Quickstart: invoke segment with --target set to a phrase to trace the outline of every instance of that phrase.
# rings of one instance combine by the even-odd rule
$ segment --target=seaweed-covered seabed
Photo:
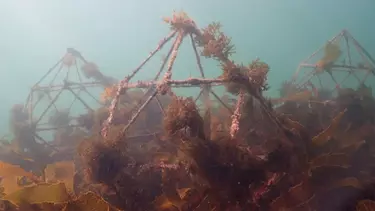
[[[246,66],[237,64],[230,59],[235,49],[230,40],[221,30],[220,24],[214,23],[201,30],[183,11],[165,20],[171,26],[171,32],[133,73],[120,82],[101,73],[94,63],[86,61],[78,51],[70,48],[60,64],[71,67],[76,65],[79,58],[84,64],[80,71],[82,78],[94,79],[95,83],[73,83],[65,80],[62,86],[44,87],[40,85],[34,87],[26,105],[15,105],[11,112],[11,124],[14,137],[10,143],[3,142],[0,150],[1,202],[0,210],[65,210],[120,210],[139,211],[166,210],[196,211],[259,210],[375,210],[375,197],[373,193],[375,118],[375,101],[371,90],[361,79],[355,88],[346,88],[337,82],[334,89],[316,86],[312,78],[285,82],[280,90],[280,99],[268,99],[262,93],[268,89],[267,78],[269,65],[256,59]],[[54,130],[53,141],[47,142],[39,133],[47,129],[40,121],[46,112],[32,115],[35,102],[34,95],[45,96],[51,101],[48,107],[56,106],[51,91],[68,90],[88,111],[72,120],[68,111],[61,110],[49,116],[48,123]],[[186,38],[191,40],[201,78],[190,78],[183,80],[172,80],[173,67],[180,45]],[[148,60],[169,41],[174,43],[153,81],[135,81],[131,80]],[[324,48],[322,57],[314,63],[314,73],[329,73],[335,82],[332,72],[343,52],[337,43],[329,42]],[[217,60],[221,64],[222,75],[214,79],[206,79],[200,63],[201,56]],[[94,109],[77,94],[76,89],[89,95],[88,86],[106,87],[98,103],[102,107]],[[177,96],[171,89],[194,86],[201,88],[198,98],[186,98]],[[371,61],[353,66],[341,64],[341,68],[347,67],[374,71]],[[227,95],[220,96],[213,91],[213,86],[225,86]]]

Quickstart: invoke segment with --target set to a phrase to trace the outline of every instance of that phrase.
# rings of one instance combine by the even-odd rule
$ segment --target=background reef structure
[[[80,52],[72,48],[68,48],[66,54],[44,75],[41,78],[32,88],[26,102],[24,110],[28,113],[28,120],[30,124],[35,126],[36,132],[55,130],[63,128],[84,127],[76,118],[81,114],[92,112],[99,107],[104,105],[96,95],[104,87],[115,82],[115,80],[102,74],[94,63],[87,61]],[[39,139],[43,137],[37,136]]]
[[[96,97],[98,92],[105,87],[115,82],[115,80],[102,74],[94,63],[88,61],[76,50],[72,48],[68,48],[66,54],[37,81],[32,87],[25,104],[15,105],[11,110],[11,128],[14,137],[12,143],[17,150],[23,153],[41,154],[64,151],[64,146],[73,148],[78,144],[65,140],[70,139],[75,140],[74,136],[81,137],[91,132],[87,128],[87,122],[82,121],[83,117],[95,112],[96,110],[105,105]]]
[[[346,30],[343,30],[306,59],[300,63],[295,74],[290,82],[295,89],[309,89],[316,88],[325,92],[321,94],[329,94],[333,96],[337,96],[339,90],[347,88],[356,88],[363,85],[369,86],[373,86],[372,83],[375,79],[375,60],[359,42]],[[293,92],[293,88],[289,91]]]

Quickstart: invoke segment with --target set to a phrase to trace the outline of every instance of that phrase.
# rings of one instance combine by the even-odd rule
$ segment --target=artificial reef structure
[[[322,55],[315,61],[302,61],[297,74],[280,88],[280,97],[276,99],[267,98],[264,93],[269,87],[267,75],[271,70],[268,64],[258,59],[252,61],[247,65],[238,64],[230,58],[235,52],[235,48],[219,23],[213,23],[202,29],[183,11],[164,19],[171,31],[138,67],[122,80],[117,80],[103,74],[95,64],[87,61],[77,50],[69,48],[65,56],[45,75],[51,75],[53,80],[44,85],[45,77],[33,87],[25,104],[15,106],[12,110],[11,120],[13,139],[2,142],[0,154],[0,201],[2,210],[65,210],[113,210],[146,211],[173,210],[180,211],[275,210],[365,210],[369,207],[375,207],[374,184],[375,103],[371,88],[364,79],[354,75],[359,68],[368,75],[373,75],[374,63],[370,56],[346,30],[325,45]],[[191,77],[184,80],[172,79],[178,70],[174,68],[180,45],[187,40],[190,44],[200,77]],[[173,43],[153,80],[134,81],[135,75],[144,69],[147,62],[169,42]],[[352,54],[345,57],[345,63],[338,64],[345,51],[337,44],[340,36],[344,44],[350,40],[359,48],[365,57],[364,63],[355,63]],[[219,78],[206,78],[201,59],[212,59],[219,64]],[[200,91],[196,98],[182,97],[174,90],[197,86]],[[350,75],[355,83],[346,88],[335,76],[336,69]],[[54,84],[53,69],[63,73],[62,82]],[[104,89],[99,99],[89,90]],[[72,97],[74,103],[66,103],[65,91]],[[213,87],[223,87],[226,91],[220,94],[214,91]],[[311,68],[310,73],[302,74],[302,68]],[[334,85],[322,81],[322,77],[332,80]],[[61,97],[63,104],[56,104]],[[75,73],[76,79],[69,78]],[[82,109],[75,107],[78,102]]]

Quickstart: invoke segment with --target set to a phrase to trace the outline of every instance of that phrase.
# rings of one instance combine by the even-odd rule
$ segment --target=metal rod
[[[35,103],[34,102],[34,92],[36,91],[32,90],[31,93],[32,95],[30,99],[32,102],[30,102],[31,107],[29,107],[29,112],[32,112],[30,113],[34,112],[34,110],[38,104],[42,101],[45,95],[44,94],[39,98],[37,99]],[[32,119],[32,117],[28,117],[31,119]]]
[[[33,103],[34,99],[33,100],[34,90],[31,90],[31,94],[29,100],[28,114],[29,118],[29,124],[31,125],[33,122],[33,113],[34,107]]]
[[[51,102],[43,112],[39,118],[35,123],[38,124],[47,112],[52,105],[52,103],[56,102],[56,101],[60,95],[63,91],[65,89],[61,89],[61,90],[54,98]]]
[[[100,105],[105,105],[102,103],[93,95],[85,88],[87,87],[82,87],[83,91],[87,94],[95,101]]]
[[[164,117],[165,115],[165,111],[161,102],[157,95],[155,95],[155,98],[158,105],[163,115]]]
[[[56,79],[59,73],[62,71],[63,67],[63,63],[61,61],[59,69],[57,70],[49,84],[49,86],[53,86],[52,85]]]
[[[59,152],[59,150],[54,146],[49,143],[40,136],[38,134],[34,133],[35,138],[39,139],[42,143],[49,147],[56,152]]]
[[[197,50],[196,43],[195,44],[194,39],[191,33],[190,36],[190,37],[192,45],[196,59],[197,64],[202,78],[205,78],[205,76],[201,62],[200,57]]]
[[[369,70],[366,68],[353,66],[347,65],[341,65],[333,64],[329,67],[332,68],[341,68],[346,69],[361,70]],[[300,65],[301,67],[305,67],[316,68],[316,65],[303,63],[303,64]]]
[[[216,93],[212,90],[210,90],[210,92],[223,106],[228,110],[230,114],[233,114],[233,112],[231,108],[224,103]]]
[[[375,61],[372,57],[367,51],[368,50],[364,49],[354,37],[346,31],[347,36],[349,36],[352,40],[356,47],[358,47],[360,49],[360,53],[362,51],[372,63],[374,65],[375,65]],[[369,70],[374,74],[375,74],[375,70],[373,69]],[[373,65],[372,68],[374,68]]]
[[[123,129],[121,133],[122,138],[123,137],[128,128],[131,126],[138,117],[143,110],[151,101],[156,95],[157,94],[157,90],[155,90],[153,94],[149,96],[149,97],[142,105],[132,117],[128,123]]]
[[[64,88],[64,85],[57,85],[59,86],[54,86],[54,87],[50,89],[51,88],[46,87],[35,89],[37,91],[44,91],[55,92],[60,90]],[[81,86],[79,85],[70,85],[70,88],[74,90],[75,89],[81,89],[82,86],[84,86],[87,88],[94,87],[102,87],[98,84],[84,84]]]
[[[172,31],[171,33],[164,38],[152,52],[151,51],[149,55],[134,71],[133,69],[132,73],[128,76],[127,77],[128,82],[132,77],[134,77],[137,72],[152,58],[155,54],[156,53],[161,50],[164,45],[170,40],[174,37],[177,32],[178,31]]]
[[[203,92],[203,88],[201,88],[201,89],[194,101],[196,103],[199,99],[201,96]]]
[[[76,127],[80,127],[83,125],[65,125],[67,126],[52,127],[40,128],[36,128],[37,133],[38,132],[42,131],[46,131],[57,130],[63,128]]]
[[[94,111],[84,100],[71,89],[70,88],[70,87],[65,88],[68,90],[81,102],[88,110],[93,111]]]
[[[46,93],[47,96],[50,102],[52,102],[52,98],[50,94],[51,93]],[[56,111],[58,111],[58,109],[55,103],[53,103],[53,105]]]
[[[77,100],[77,98],[76,96],[70,104],[68,108],[69,113],[70,112],[73,106]],[[81,89],[79,90],[78,91],[77,95],[79,95],[81,91]]]
[[[84,82],[83,81],[81,76],[80,73],[77,62],[75,63],[76,71],[77,75],[80,83]]]
[[[344,32],[344,36],[343,34],[344,37],[347,50],[347,54],[349,62],[349,65],[352,66],[352,60],[350,51],[350,47],[349,43],[348,38]],[[360,81],[360,79],[355,75],[354,70],[353,68],[350,68],[351,73],[349,74],[352,74],[358,81],[359,83]]]
[[[59,61],[48,70],[46,74],[42,76],[42,78],[33,86],[36,86],[48,76],[58,65],[59,64],[61,63],[64,57],[62,57]]]

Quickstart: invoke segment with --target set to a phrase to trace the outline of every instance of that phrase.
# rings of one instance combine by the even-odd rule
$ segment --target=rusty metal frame
[[[201,56],[197,49],[197,45],[194,39],[194,34],[188,33],[182,36],[180,31],[172,30],[166,37],[161,40],[157,46],[140,65],[131,72],[122,82],[118,85],[126,90],[134,88],[140,88],[145,89],[143,100],[131,110],[131,117],[127,124],[124,127],[120,136],[123,136],[129,128],[136,120],[145,107],[154,99],[157,101],[161,111],[164,115],[164,108],[162,108],[160,101],[158,98],[159,92],[156,87],[163,83],[171,87],[200,87],[201,90],[195,100],[196,102],[201,98],[207,99],[208,95],[212,95],[216,100],[232,114],[233,112],[232,108],[228,105],[226,105],[210,87],[217,86],[221,86],[228,82],[220,78],[212,79],[207,79],[205,75],[204,69],[201,63]],[[200,74],[200,78],[189,78],[186,80],[176,80],[161,78],[159,77],[167,65],[165,78],[172,74],[173,65],[180,45],[186,39],[190,40],[195,57],[195,61],[197,65],[197,68]],[[152,81],[143,81],[131,82],[131,80],[154,55],[162,49],[165,45],[165,44],[174,39],[172,45],[167,54],[158,72]],[[107,121],[106,125],[104,125],[102,133],[105,136],[107,130],[113,117],[110,116]],[[110,110],[115,110],[118,99],[115,99],[112,103]]]
[[[348,60],[348,64],[334,64],[330,66],[330,71],[323,71],[329,73],[332,80],[336,85],[336,87],[330,91],[333,93],[335,91],[351,77],[355,78],[358,82],[359,85],[365,83],[367,79],[370,75],[375,76],[375,61],[372,57],[346,29],[344,29],[330,40],[327,42],[332,42],[344,40],[345,46],[345,55]],[[298,67],[292,78],[291,83],[295,85],[298,89],[306,86],[307,84],[312,83],[312,79],[315,78],[320,82],[320,86],[324,87],[325,85],[321,83],[320,73],[317,72],[317,65],[308,62],[321,51],[324,49],[324,45],[316,51],[311,55],[301,62]],[[351,51],[350,46],[354,46],[354,49],[358,54],[361,58],[361,62],[367,65],[366,67],[356,66],[353,64]],[[337,81],[332,72],[346,72],[347,74],[342,81]],[[366,73],[364,77],[359,77],[355,74],[359,72],[364,72]]]
[[[86,59],[77,51],[75,49],[69,48],[66,52],[72,54],[75,60],[74,64],[68,68],[64,66],[63,60],[64,56],[55,63],[32,87],[25,103],[24,110],[28,112],[29,115],[28,120],[29,124],[34,125],[35,129],[34,134],[35,138],[43,142],[47,142],[37,133],[43,131],[52,131],[57,130],[63,127],[50,126],[40,122],[50,109],[52,107],[57,111],[59,111],[59,105],[55,104],[63,92],[68,92],[74,96],[73,100],[68,109],[70,110],[75,102],[79,102],[88,110],[95,110],[83,99],[81,94],[84,94],[92,98],[100,106],[104,106],[97,97],[88,90],[91,88],[103,86],[99,81],[88,81],[81,76],[79,64],[84,65],[88,63]],[[49,102],[42,111],[40,115],[35,115],[35,107],[42,102],[40,101],[45,97],[47,97]],[[62,81],[57,81],[57,76],[63,72],[61,71],[65,71],[65,76]],[[45,93],[39,99],[35,99],[35,94],[39,92]],[[72,123],[67,127],[82,127],[81,125]],[[73,82],[72,77],[74,73],[78,80]],[[47,81],[48,76],[52,77],[51,81]],[[55,93],[54,97],[51,96],[51,93]]]

